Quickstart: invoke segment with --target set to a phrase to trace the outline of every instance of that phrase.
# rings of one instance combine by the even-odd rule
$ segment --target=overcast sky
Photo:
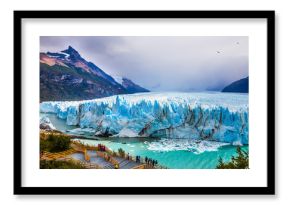
[[[193,91],[216,90],[222,89],[226,85],[234,81],[248,76],[248,37],[244,36],[200,36],[202,37],[190,36],[186,37],[180,36],[165,37],[161,36],[132,37],[130,36],[108,36],[104,37],[100,36],[79,36],[69,37],[50,36],[48,37],[40,37],[40,52],[57,52],[66,49],[69,45],[76,49],[83,58],[94,63],[104,71],[113,76],[123,76],[129,78],[134,82],[152,91]]]

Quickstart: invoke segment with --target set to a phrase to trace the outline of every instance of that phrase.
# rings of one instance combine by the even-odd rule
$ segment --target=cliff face
[[[83,128],[93,128],[98,136],[135,137],[154,137],[177,138],[188,138],[204,140],[212,140],[237,144],[248,144],[248,96],[236,94],[207,94],[197,93],[193,94],[161,93],[146,93],[146,94],[114,96],[95,100],[76,102],[45,102],[40,104],[41,112],[47,112],[54,113],[60,118],[66,120],[68,125],[77,125]]]

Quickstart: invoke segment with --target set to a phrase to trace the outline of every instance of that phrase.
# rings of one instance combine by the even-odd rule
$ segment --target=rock
[[[53,125],[48,117],[41,117],[40,120],[40,129],[49,131],[56,130],[56,129]]]

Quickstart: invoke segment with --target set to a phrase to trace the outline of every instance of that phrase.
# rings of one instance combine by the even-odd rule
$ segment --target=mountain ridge
[[[150,92],[149,90],[142,87],[135,83],[131,80],[125,77],[115,76],[112,77],[116,80],[114,81],[116,81],[128,90],[129,94],[141,92]]]
[[[84,59],[77,50],[70,46],[66,49],[56,53],[50,52],[40,52],[40,101],[48,101],[55,100],[53,101],[74,100],[85,100],[109,96],[119,94],[126,94],[140,92],[148,92],[150,91],[132,82],[129,89],[119,83],[111,76],[92,62],[89,62]],[[130,88],[133,86],[134,89]]]
[[[244,93],[248,93],[249,91],[248,84],[249,84],[248,80],[249,82],[249,77],[245,77],[247,78],[243,78],[239,80],[235,81],[228,85],[223,88],[221,92],[233,92]]]

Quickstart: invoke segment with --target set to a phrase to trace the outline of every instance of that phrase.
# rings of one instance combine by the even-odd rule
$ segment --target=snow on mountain
[[[99,136],[132,137],[154,137],[177,138],[184,138],[202,140],[211,140],[239,145],[244,144],[248,144],[248,94],[224,93],[140,93],[128,95],[119,95],[92,100],[72,102],[44,102],[40,104],[40,112],[49,113],[54,113],[60,118],[66,120],[67,125],[77,125],[83,128],[93,128]]]
[[[113,76],[114,80],[121,85],[122,85],[123,81],[123,77],[119,76]]]
[[[141,92],[150,92],[150,91],[136,84],[129,79],[124,77],[117,76],[113,76],[114,80],[124,87],[128,92],[129,94]]]

